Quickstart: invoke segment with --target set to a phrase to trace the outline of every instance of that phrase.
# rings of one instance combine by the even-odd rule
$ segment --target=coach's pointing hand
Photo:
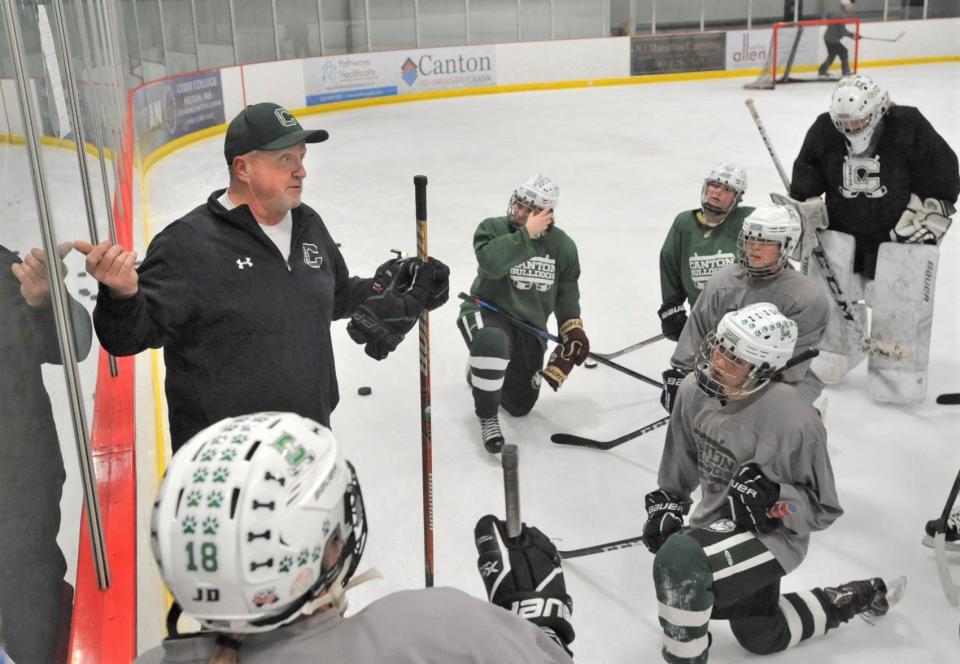
[[[136,251],[125,251],[121,245],[117,244],[111,245],[110,241],[104,241],[96,245],[86,241],[75,241],[73,247],[86,256],[86,271],[99,282],[108,287],[111,297],[120,298],[130,297],[136,294],[138,290],[138,275],[135,269]]]

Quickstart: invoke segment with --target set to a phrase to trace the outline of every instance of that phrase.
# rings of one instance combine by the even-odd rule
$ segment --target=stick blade
[[[936,399],[936,403],[942,405],[956,405],[960,404],[960,393],[949,393],[939,395]]]
[[[560,433],[556,433],[551,436],[551,441],[556,444],[571,446],[585,447],[604,450],[609,448],[613,445],[599,441],[570,434]]]

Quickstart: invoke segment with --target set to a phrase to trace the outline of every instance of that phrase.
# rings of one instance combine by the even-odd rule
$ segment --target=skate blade
[[[944,547],[946,551],[955,552],[960,552],[960,541],[956,541],[954,542],[946,542]],[[922,544],[928,547],[933,548],[935,547],[934,538],[928,535],[925,535],[922,540]]]
[[[883,579],[887,589],[886,597],[887,603],[887,611],[881,615],[872,615],[867,612],[860,613],[859,616],[866,622],[872,626],[876,626],[878,620],[888,614],[890,609],[900,602],[905,592],[908,579],[904,576],[900,576],[890,580]]]

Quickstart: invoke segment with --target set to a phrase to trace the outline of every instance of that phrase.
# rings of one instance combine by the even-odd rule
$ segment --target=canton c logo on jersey
[[[323,261],[323,257],[319,255],[319,251],[316,245],[311,243],[303,243],[302,246],[304,261],[307,266],[318,270],[322,265]]]
[[[864,194],[868,198],[880,198],[887,194],[887,187],[880,183],[880,157],[857,157],[845,156],[843,168],[843,184],[838,190],[845,198],[852,199]]]
[[[518,290],[529,290],[535,287],[538,292],[546,292],[553,286],[556,276],[556,259],[551,259],[548,255],[544,257],[534,257],[511,268],[509,277]]]

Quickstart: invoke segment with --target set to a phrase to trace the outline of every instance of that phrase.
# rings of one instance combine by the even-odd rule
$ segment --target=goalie
[[[829,227],[818,235],[843,293],[852,303],[863,299],[872,309],[872,326],[868,330],[865,306],[858,307],[859,325],[847,326],[838,307],[833,309],[814,369],[824,382],[837,383],[868,354],[869,395],[878,402],[919,403],[925,398],[934,290],[940,243],[949,226],[960,187],[957,155],[916,107],[893,105],[886,90],[864,74],[842,78],[833,93],[828,113],[822,113],[809,129],[793,168],[791,196],[801,202],[824,194]],[[811,264],[812,273],[820,268]]]

